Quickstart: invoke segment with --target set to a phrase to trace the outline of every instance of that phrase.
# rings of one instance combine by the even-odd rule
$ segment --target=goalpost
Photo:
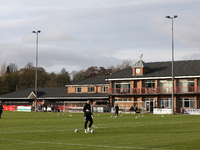
[[[131,106],[136,107],[137,106],[140,111],[140,113],[146,113],[146,106],[144,101],[116,101],[114,103],[114,107],[115,107],[117,103],[118,105],[120,110],[124,112],[131,112],[129,110]]]
[[[86,101],[64,101],[64,107],[63,111],[65,112],[69,112],[78,113],[83,112],[83,108],[86,103]]]

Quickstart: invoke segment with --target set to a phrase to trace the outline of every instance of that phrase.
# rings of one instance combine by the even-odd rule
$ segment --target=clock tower
[[[142,75],[148,71],[150,67],[144,62],[141,60],[139,61],[135,64],[132,66],[133,71],[133,75]]]

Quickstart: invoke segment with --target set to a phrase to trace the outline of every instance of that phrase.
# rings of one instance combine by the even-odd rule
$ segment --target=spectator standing
[[[137,104],[134,109],[135,113],[137,113],[138,109]]]
[[[130,112],[130,113],[134,110],[133,106],[131,106],[129,110]]]
[[[116,104],[115,109],[115,117],[117,115],[118,118],[118,113],[119,109],[118,104]]]
[[[55,108],[55,112],[57,112],[58,108],[58,105],[54,105],[56,106],[53,108]]]
[[[1,115],[3,111],[3,109],[4,109],[2,105],[0,103],[0,118],[1,120]]]
[[[41,113],[42,109],[42,104],[40,104],[39,106],[39,110]]]
[[[54,112],[54,106],[55,105],[51,104],[51,111]]]

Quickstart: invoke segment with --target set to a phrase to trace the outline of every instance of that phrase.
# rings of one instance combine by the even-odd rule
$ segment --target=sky
[[[178,17],[173,19],[174,43],[174,60],[187,60],[200,59],[200,2],[199,0],[16,0],[0,0],[0,65],[14,63],[18,66],[18,69],[24,68],[29,61],[36,67],[36,40],[37,34],[32,33],[32,31],[42,31],[38,35],[38,66],[43,68],[49,73],[53,72],[58,73],[64,68],[70,73],[73,71],[79,71],[93,66],[102,67],[116,66],[122,64],[123,60],[129,60],[134,64],[140,60],[140,55],[143,54],[142,60],[145,62],[172,61],[172,20],[164,17],[177,15]]]

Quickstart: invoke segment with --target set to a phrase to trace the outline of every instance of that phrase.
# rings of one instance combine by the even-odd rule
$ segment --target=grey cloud
[[[74,70],[85,69],[92,65],[105,67],[119,64],[125,59],[129,59],[135,61],[139,59],[139,55],[143,52],[145,61],[156,61],[171,60],[171,21],[166,19],[165,16],[177,14],[179,16],[174,23],[176,56],[176,59],[190,59],[198,57],[199,43],[200,40],[198,15],[199,13],[199,0],[175,0],[163,1],[155,0],[149,1],[143,0],[139,1],[133,0],[129,0],[125,1],[121,0],[104,0],[100,1],[96,0],[83,0],[69,1],[57,0],[56,2],[51,0],[20,1],[2,1],[0,19],[0,26],[1,30],[0,39],[0,49],[2,53],[0,57],[0,66],[5,60],[7,64],[14,63],[9,61],[15,61],[19,68],[24,66],[29,62],[35,63],[35,59],[36,35],[31,33],[34,29],[43,31],[39,35],[39,66],[44,67],[48,72],[53,71],[57,72],[64,68],[69,71]]]

